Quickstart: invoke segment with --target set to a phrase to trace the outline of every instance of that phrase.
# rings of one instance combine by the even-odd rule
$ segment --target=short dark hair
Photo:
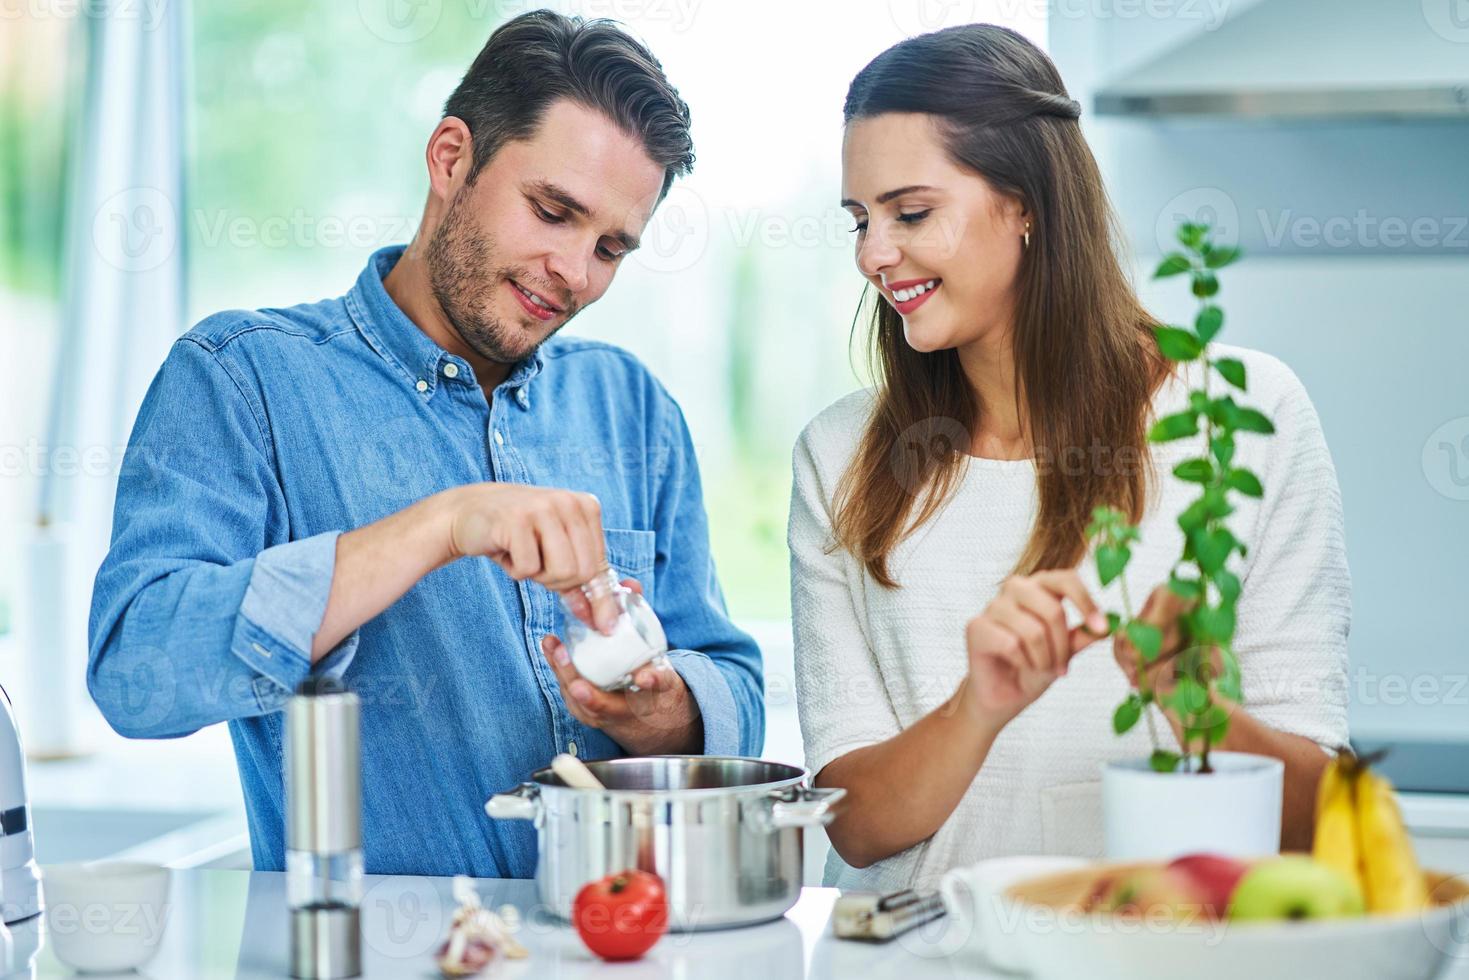
[[[549,106],[563,97],[602,112],[625,131],[639,137],[652,160],[666,169],[660,200],[676,176],[689,174],[694,161],[689,108],[667,79],[660,63],[645,46],[611,20],[568,17],[546,9],[515,16],[494,31],[446,103],[443,114],[464,120],[474,140],[470,183],[504,143],[532,137]]]

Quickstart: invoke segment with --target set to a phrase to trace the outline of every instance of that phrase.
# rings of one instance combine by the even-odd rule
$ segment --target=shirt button
[[[451,362],[444,364],[443,372],[446,377],[452,379],[457,378],[459,373],[459,369],[457,365]]]
[[[427,391],[429,386],[426,380],[421,379],[416,382],[415,389],[421,393]]]
[[[523,408],[528,406],[528,393],[524,387],[517,389],[516,398],[517,401]]]
[[[504,441],[502,434],[498,430],[494,432],[493,437],[494,441],[497,446],[503,446]]]
[[[577,756],[578,752],[576,744],[573,740],[568,743],[568,752],[573,756]]]

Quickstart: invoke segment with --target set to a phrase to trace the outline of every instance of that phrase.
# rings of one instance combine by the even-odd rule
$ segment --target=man
[[[760,652],[728,619],[711,560],[695,455],[678,406],[635,358],[612,346],[551,335],[604,292],[675,176],[689,172],[693,158],[686,107],[648,50],[612,25],[539,11],[516,18],[495,31],[450,99],[426,149],[429,196],[413,243],[378,251],[345,297],[286,309],[226,312],[206,319],[176,343],[142,405],[119,482],[112,547],[98,574],[91,613],[89,690],[111,724],[127,737],[173,737],[228,720],[244,788],[256,868],[283,869],[282,705],[311,672],[335,675],[361,696],[365,859],[368,872],[530,877],[537,853],[530,824],[489,821],[482,804],[564,751],[588,758],[667,753],[759,755],[764,733]],[[675,649],[669,671],[641,670],[635,692],[607,694],[576,675],[556,637],[559,592],[574,594],[608,564],[641,585]]]

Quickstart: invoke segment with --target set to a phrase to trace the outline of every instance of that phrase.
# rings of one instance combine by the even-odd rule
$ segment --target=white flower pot
[[[1283,762],[1279,759],[1243,753],[1213,751],[1209,755],[1213,773],[1203,774],[1181,769],[1172,773],[1153,772],[1146,758],[1104,763],[1102,779],[1105,855],[1108,860],[1168,860],[1186,853],[1208,852],[1245,858],[1279,853],[1283,784]]]

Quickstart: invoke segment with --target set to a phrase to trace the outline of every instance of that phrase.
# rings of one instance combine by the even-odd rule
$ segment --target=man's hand
[[[680,754],[697,754],[703,751],[703,731],[699,707],[681,676],[670,665],[659,669],[650,665],[639,669],[634,675],[634,689],[614,693],[603,691],[581,676],[570,661],[569,651],[559,637],[547,634],[542,640],[542,651],[557,678],[562,697],[572,715],[584,725],[602,730],[628,752],[635,755]],[[635,591],[642,591],[635,580],[624,580],[622,584]]]
[[[579,589],[608,568],[599,500],[593,494],[524,485],[483,483],[462,486],[448,492],[452,500],[449,541],[452,558],[480,554],[498,563],[513,579],[534,581],[565,596],[579,617],[605,632],[611,629],[618,611],[609,596],[599,600],[594,610]]]

